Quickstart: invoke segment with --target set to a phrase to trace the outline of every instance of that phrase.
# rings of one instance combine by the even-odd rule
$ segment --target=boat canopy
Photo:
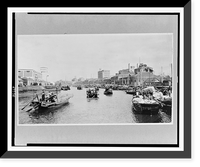
[[[145,89],[144,87],[143,92],[150,92],[154,93],[156,91],[154,87],[152,86],[146,88]]]

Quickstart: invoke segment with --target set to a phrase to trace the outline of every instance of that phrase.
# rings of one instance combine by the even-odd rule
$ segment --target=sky
[[[129,64],[136,67],[138,62],[144,63],[153,68],[155,74],[161,74],[161,68],[163,72],[168,75],[170,74],[170,65],[172,62],[172,51],[173,36],[169,33],[159,33],[155,34],[151,33],[141,34],[78,34],[46,35],[17,35],[17,53],[18,69],[33,69],[39,72],[41,67],[48,67],[48,81],[54,82],[61,79],[64,80],[70,80],[75,77],[78,78],[82,77],[85,78],[97,78],[99,69],[106,70],[110,70],[110,74],[113,75],[122,69],[127,69]]]

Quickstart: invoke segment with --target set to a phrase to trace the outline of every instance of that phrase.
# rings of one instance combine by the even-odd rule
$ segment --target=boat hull
[[[137,99],[133,99],[132,102],[132,107],[135,112],[141,114],[148,114],[152,115],[154,114],[158,114],[159,111],[161,107],[159,103],[152,101],[148,101],[148,103],[143,101],[141,100],[143,99],[138,98]]]
[[[162,111],[169,115],[171,115],[172,105],[172,100],[164,100],[162,101],[161,101],[164,105],[163,104]]]
[[[126,91],[126,93],[132,95],[136,95],[136,92],[130,91]]]
[[[112,89],[108,89],[104,91],[104,94],[107,95],[112,95],[113,93]]]
[[[112,92],[104,92],[105,95],[112,95],[114,93]]]
[[[87,98],[92,98],[90,99],[94,98],[98,98],[98,95],[97,94],[93,94],[89,95],[88,93]]]
[[[33,112],[35,111],[40,112],[45,110],[45,111],[50,109],[54,109],[58,107],[62,106],[69,103],[69,100],[64,100],[66,101],[58,102],[50,102],[52,103],[48,102],[33,102],[31,105],[33,110],[31,111]]]
[[[147,104],[139,104],[141,105],[135,104],[133,102],[133,108],[136,113],[143,114],[148,114],[153,115],[158,114],[160,107],[160,105],[158,104],[149,105]]]

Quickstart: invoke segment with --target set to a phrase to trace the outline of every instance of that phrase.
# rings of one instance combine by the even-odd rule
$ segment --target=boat
[[[112,95],[113,94],[113,90],[110,88],[106,88],[104,92],[105,95]]]
[[[82,86],[77,86],[77,90],[82,90]]]
[[[118,90],[118,85],[113,85],[112,88],[114,90]]]
[[[158,114],[160,107],[160,103],[154,100],[144,99],[141,97],[134,97],[132,100],[132,106],[135,112],[141,114],[146,114],[153,115]]]
[[[45,109],[53,108],[57,106],[58,106],[58,107],[69,103],[69,100],[72,96],[67,95],[63,96],[57,96],[56,94],[52,94],[50,97],[46,98],[44,99],[46,100],[41,100],[37,94],[36,95],[33,99],[29,104],[29,109],[28,108],[27,112],[30,111],[39,111],[39,112]],[[22,110],[27,106],[28,106],[27,104]]]
[[[139,113],[148,113],[155,114],[159,112],[160,110],[166,113],[171,115],[172,103],[172,98],[171,93],[166,93],[169,95],[163,95],[163,93],[159,90],[154,88],[153,86],[150,86],[143,89],[142,88],[141,94],[143,95],[139,95],[133,96],[133,97],[132,101],[134,110],[138,112]]]
[[[164,97],[164,99],[160,101],[162,104],[162,111],[169,115],[171,115],[172,105],[172,97]]]
[[[86,91],[87,97],[88,98],[98,98],[98,94],[97,90],[93,89],[89,89]]]
[[[136,92],[135,88],[131,87],[129,87],[128,90],[125,91],[127,94],[136,95]]]
[[[124,90],[124,91],[128,89],[128,86],[126,85],[119,85],[118,88],[118,90]]]
[[[127,90],[126,93],[132,95],[136,95],[136,91],[134,90]]]
[[[70,90],[70,88],[67,84],[67,86],[63,86],[62,85],[61,90]]]

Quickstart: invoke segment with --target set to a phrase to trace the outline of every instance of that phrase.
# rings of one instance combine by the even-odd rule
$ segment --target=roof
[[[18,71],[22,70],[23,71],[27,70],[37,72],[35,73],[39,73],[42,74],[40,72],[36,71],[33,69],[18,69]]]
[[[24,77],[24,78],[21,79],[24,80],[34,81],[32,78],[28,78]]]
[[[160,80],[159,79],[154,77],[155,78],[148,78],[143,82],[160,82]]]

